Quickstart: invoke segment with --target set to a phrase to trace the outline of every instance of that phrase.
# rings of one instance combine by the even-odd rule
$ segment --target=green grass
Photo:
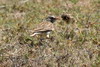
[[[52,1],[41,0],[35,1],[37,0],[30,0],[26,2],[25,3],[19,0],[10,0],[12,1],[5,0],[1,0],[0,3],[0,67],[20,67],[18,66],[23,67],[99,67],[100,65],[100,6],[100,1],[98,0],[89,0],[89,3],[87,3],[87,0],[81,1],[83,2],[86,4],[80,4],[81,0],[54,0],[56,1],[50,0]],[[29,35],[31,34],[30,30],[31,30],[39,23],[45,18],[50,15],[61,16],[63,13],[70,14],[78,21],[76,23],[72,23],[68,24],[64,21],[62,20],[57,21],[55,24],[57,27],[56,31],[53,31],[50,36],[50,39],[46,39],[46,37],[42,36],[41,40],[39,37],[30,37]],[[42,2],[37,2],[40,1]],[[90,21],[90,25],[89,23]]]

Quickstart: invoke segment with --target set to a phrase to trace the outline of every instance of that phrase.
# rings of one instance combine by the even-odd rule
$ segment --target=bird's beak
[[[60,17],[56,17],[57,20],[61,20],[61,18]]]

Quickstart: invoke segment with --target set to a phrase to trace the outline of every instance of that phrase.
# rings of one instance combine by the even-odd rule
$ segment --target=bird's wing
[[[53,23],[47,22],[42,22],[36,26],[33,30],[33,32],[37,32],[50,30],[54,30],[54,26]]]

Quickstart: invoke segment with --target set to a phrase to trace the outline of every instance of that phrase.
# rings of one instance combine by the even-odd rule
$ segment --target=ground
[[[100,67],[100,1],[98,0],[0,0],[0,67]],[[50,15],[60,16],[63,14],[71,14],[76,21],[77,22],[69,23],[68,23],[62,20],[58,20],[55,24],[56,28],[57,27],[55,31],[54,31],[50,34],[50,38],[46,38],[45,36],[39,37],[41,36],[33,37],[28,36],[31,34],[31,30],[46,17]]]

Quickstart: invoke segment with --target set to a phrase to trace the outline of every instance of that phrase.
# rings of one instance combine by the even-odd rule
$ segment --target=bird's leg
[[[50,32],[47,32],[47,38],[51,37],[50,36]]]

